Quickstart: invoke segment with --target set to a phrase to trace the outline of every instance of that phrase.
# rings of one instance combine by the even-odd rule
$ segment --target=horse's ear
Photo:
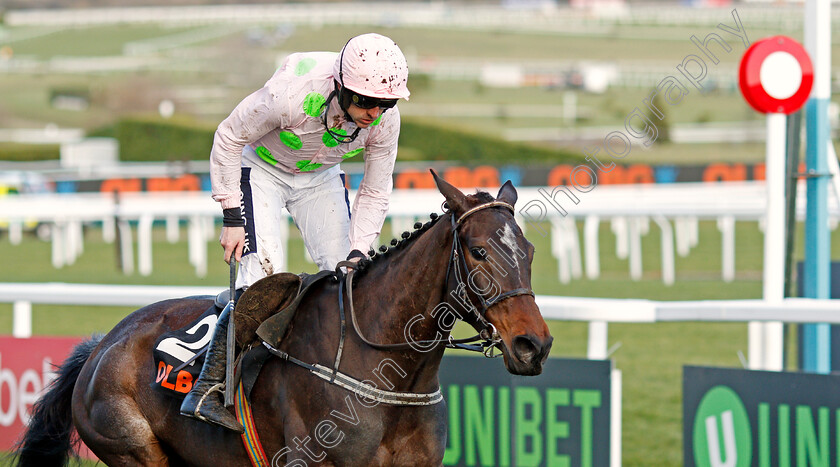
[[[518,198],[518,194],[511,181],[507,180],[500,189],[497,196],[497,200],[506,202],[512,206],[514,206]]]
[[[444,180],[445,179],[440,178],[434,170],[430,169],[430,171],[439,190],[445,198],[450,209],[454,212],[464,212],[466,209],[466,196],[461,191]]]

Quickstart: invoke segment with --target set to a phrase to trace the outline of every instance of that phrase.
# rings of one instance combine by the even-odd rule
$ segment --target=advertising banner
[[[683,396],[684,466],[689,467],[739,467],[836,466],[840,461],[840,447],[838,426],[840,419],[840,375],[785,372],[776,372],[685,366],[683,372]]]
[[[395,189],[434,189],[435,185],[428,168],[434,168],[450,183],[459,188],[498,187],[508,179],[517,187],[536,187],[570,185],[575,166],[568,164],[542,164],[494,166],[473,166],[434,162],[421,164],[398,163],[394,170],[393,179]],[[598,185],[704,182],[710,183],[736,181],[765,180],[765,163],[712,163],[703,165],[660,165],[640,164],[616,165],[608,171],[598,171],[597,181]],[[56,177],[52,182],[56,191],[61,193],[94,192],[159,192],[210,191],[209,173],[196,171],[173,176],[164,174],[152,175],[127,175],[99,178],[78,179],[72,176]],[[346,173],[346,184],[349,189],[358,189],[364,174],[362,164],[342,163],[342,168]],[[17,187],[9,186],[5,190],[17,192]],[[0,180],[0,194],[4,193],[4,185]],[[590,182],[580,178],[579,183],[586,184]]]
[[[449,466],[550,466],[589,467],[610,465],[611,361],[548,358],[541,375],[532,377],[513,376],[504,369],[502,359],[488,359],[477,357],[449,356],[441,364],[440,379],[449,414],[448,440],[443,464]]]
[[[9,451],[21,435],[25,425],[29,419],[29,410],[41,394],[42,389],[55,378],[54,365],[60,365],[69,354],[73,347],[82,340],[77,337],[48,337],[21,339],[3,336],[0,340],[0,450]]]

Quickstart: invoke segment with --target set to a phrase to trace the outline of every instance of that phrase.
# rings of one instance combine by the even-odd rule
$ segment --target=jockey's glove
[[[348,255],[346,259],[346,260],[350,260],[354,258],[358,258],[363,259],[367,258],[367,257],[364,253],[357,249],[353,249]]]

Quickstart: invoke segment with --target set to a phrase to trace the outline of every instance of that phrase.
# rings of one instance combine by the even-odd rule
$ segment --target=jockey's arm
[[[393,173],[397,152],[397,143],[400,127],[399,111],[395,108],[389,111],[391,118],[383,118],[381,126],[377,129],[378,133],[366,147],[364,152],[365,164],[364,176],[360,184],[354,202],[350,228],[350,249],[367,253],[380,232],[388,211],[390,195],[393,187]]]
[[[240,219],[240,186],[242,150],[248,144],[259,139],[263,134],[283,125],[277,107],[282,104],[278,96],[272,94],[265,86],[245,98],[218,127],[215,135],[210,157],[211,167],[211,183],[213,199],[220,202],[225,215],[220,239],[220,243],[224,250],[224,261],[229,262],[232,256],[240,262],[245,242],[245,229],[236,219]]]
[[[285,97],[272,94],[268,87],[263,87],[242,100],[226,119],[222,121],[216,130],[210,156],[210,169],[212,198],[222,204],[222,210],[240,206],[240,184],[242,151],[246,145],[258,140],[262,136],[276,128],[285,125],[281,118]]]

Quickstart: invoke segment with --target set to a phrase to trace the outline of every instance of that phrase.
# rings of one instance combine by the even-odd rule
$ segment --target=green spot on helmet
[[[358,155],[364,151],[363,147],[348,152],[343,155],[342,158],[344,160],[354,157]]]
[[[305,113],[309,116],[314,117],[318,117],[321,113],[321,108],[325,105],[326,99],[322,94],[313,91],[308,94],[305,98],[303,104],[303,109]]]
[[[288,147],[294,150],[298,150],[302,148],[302,143],[301,139],[297,135],[290,131],[282,131],[277,134],[281,142]]]
[[[312,58],[303,58],[296,66],[294,72],[296,76],[302,76],[306,74],[313,69],[317,62]]]
[[[320,163],[314,163],[310,161],[298,161],[296,164],[297,168],[302,172],[306,172],[316,170],[324,164]]]
[[[274,158],[268,149],[262,146],[258,146],[255,151],[258,156],[263,160],[268,163],[272,165],[277,165],[278,161]]]
[[[322,141],[324,145],[331,148],[338,146],[339,142],[328,132],[325,132],[322,137]],[[345,136],[347,135],[347,131],[343,129],[339,128],[332,128],[331,131],[340,135]]]

